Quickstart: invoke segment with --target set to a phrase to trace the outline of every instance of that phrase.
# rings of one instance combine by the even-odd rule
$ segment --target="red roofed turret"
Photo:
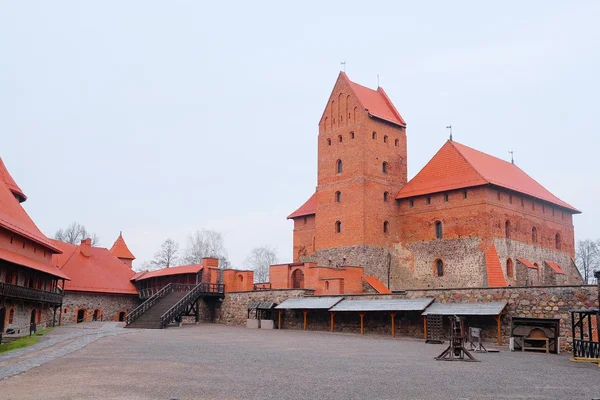
[[[132,261],[136,258],[128,248],[122,236],[122,231],[119,236],[112,246],[110,250],[111,253],[122,261],[126,264],[131,267],[132,265]]]
[[[0,159],[0,178],[6,185],[12,193],[21,203],[25,201],[28,198],[16,183],[8,171],[1,158]]]

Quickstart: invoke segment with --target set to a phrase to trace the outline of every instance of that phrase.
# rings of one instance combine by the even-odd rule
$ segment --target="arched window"
[[[120,322],[124,322],[126,317],[126,313],[125,311],[121,311],[120,313],[119,311],[118,317],[118,321]]]
[[[95,309],[93,313],[93,315],[92,320],[95,321],[100,320],[102,315],[101,310],[97,309]]]
[[[514,267],[513,260],[509,258],[508,258],[506,262],[506,271],[507,275],[509,278],[513,278],[514,276]]]
[[[394,143],[397,148],[399,145],[399,140],[397,139],[396,138]]]
[[[538,228],[534,227],[532,229],[532,243],[535,244],[537,243],[537,229]]]
[[[324,124],[324,128],[322,129],[326,132],[328,129],[328,124],[329,120],[328,117],[325,117]]]
[[[337,174],[342,173],[343,169],[343,167],[342,160],[338,160],[337,163]]]
[[[332,146],[330,145],[332,144],[331,139],[327,139],[327,142],[328,146]]]
[[[338,136],[338,140],[340,143],[344,140],[343,139],[342,135],[340,135]]]
[[[561,248],[561,238],[559,233],[556,233],[555,236],[555,248],[560,250]]]
[[[342,223],[340,221],[336,221],[335,225],[335,229],[336,233],[341,233],[342,229]]]
[[[388,163],[384,161],[382,164],[382,172],[386,174],[388,173]]]
[[[300,269],[296,269],[292,274],[291,278],[292,282],[292,288],[304,288],[304,274],[302,270]]]
[[[511,224],[509,220],[506,220],[505,225],[505,237],[508,239],[512,238],[511,237]]]
[[[329,290],[329,282],[327,281],[325,281],[325,290]]]
[[[449,200],[449,195],[448,193],[444,193],[444,202],[448,202]]]
[[[436,221],[435,224],[435,231],[436,239],[442,239],[443,237],[442,221]]]
[[[387,143],[388,141],[388,137],[386,134],[383,139],[384,143]]]
[[[242,274],[238,274],[237,278],[238,282],[242,283],[244,279]]]
[[[377,136],[377,134],[374,130],[372,133],[372,139],[374,139],[375,140]]]
[[[9,324],[13,324],[14,318],[14,308],[11,308],[9,312],[8,323]]]
[[[384,233],[388,233],[389,231],[389,223],[388,221],[384,221],[383,226],[383,231]]]
[[[441,277],[444,275],[444,264],[442,260],[441,259],[437,259],[435,262],[435,270],[436,276]]]
[[[350,136],[352,140],[353,138],[354,140],[355,136],[354,132],[350,132]]]
[[[335,192],[335,202],[339,203],[340,201],[341,203],[341,193],[342,192],[339,191]]]
[[[390,193],[386,191],[385,193],[384,191],[383,200],[384,202],[388,202],[389,194]]]

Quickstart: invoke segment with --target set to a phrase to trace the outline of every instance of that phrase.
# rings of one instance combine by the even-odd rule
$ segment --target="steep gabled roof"
[[[581,212],[555,196],[514,164],[497,158],[453,141],[447,141],[422,170],[401,189],[396,198],[400,199],[438,192],[491,184],[521,193],[562,207],[574,213]]]
[[[26,256],[6,249],[0,248],[0,259],[41,272],[46,273],[59,278],[69,280],[70,278],[62,271],[51,264],[47,264],[31,258]]]
[[[200,264],[193,264],[191,265],[180,266],[158,269],[160,270],[150,271],[143,274],[139,273],[135,275],[135,279],[131,279],[137,281],[158,277],[185,274],[196,274],[202,270],[203,266]]]
[[[27,197],[14,180],[7,169],[3,161],[0,157],[0,181],[4,181],[9,190],[18,198],[19,202],[24,202],[27,198]]]
[[[362,276],[362,279],[372,288],[378,293],[383,294],[390,294],[393,292],[383,284],[377,277],[373,276]]]
[[[0,227],[4,228],[39,244],[48,249],[52,252],[56,253],[60,251],[39,229],[32,220],[19,202],[10,190],[4,180],[0,180]]]
[[[79,291],[101,293],[124,294],[138,294],[137,290],[130,280],[134,275],[134,271],[115,256],[106,248],[94,247],[90,247],[90,256],[88,257],[81,254],[80,245],[74,245],[54,240],[54,244],[63,250],[63,254],[59,255],[53,255],[53,263],[71,278],[70,282],[65,283],[65,291]]]
[[[110,251],[113,255],[119,258],[124,259],[134,260],[135,257],[128,248],[122,236],[122,231],[119,236],[111,248]]]
[[[287,217],[287,219],[292,219],[303,216],[312,215],[316,214],[316,206],[317,202],[316,197],[316,193],[314,193],[303,205]]]

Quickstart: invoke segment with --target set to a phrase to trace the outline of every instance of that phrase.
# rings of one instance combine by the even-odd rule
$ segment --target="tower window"
[[[532,229],[532,243],[535,244],[537,243],[537,229],[538,228],[534,227]]]
[[[436,276],[441,277],[444,275],[444,264],[442,260],[441,259],[437,259],[435,262],[435,270]]]
[[[335,202],[339,203],[340,201],[341,203],[341,192],[339,191],[338,190],[335,194]]]
[[[512,259],[508,258],[506,262],[506,271],[507,275],[509,278],[513,278],[514,276],[514,265]]]
[[[338,160],[337,163],[337,174],[342,173],[343,169],[343,167],[342,160]]]
[[[389,192],[385,191],[387,192],[384,192],[383,196],[383,200],[384,202],[388,202],[389,194]]]
[[[561,248],[561,238],[559,233],[556,233],[555,236],[555,248],[560,250]]]
[[[521,207],[524,207],[524,200],[525,199],[521,198]]]
[[[409,201],[409,207],[412,208],[414,207],[414,201],[415,200],[411,199]]]
[[[388,136],[384,136],[383,140],[385,144],[386,143],[388,142]]]
[[[511,235],[511,224],[509,220],[506,220],[505,225],[505,237],[508,239],[510,239]]]
[[[443,238],[443,234],[442,223],[441,221],[436,221],[435,224],[435,231],[436,239],[441,239]]]
[[[497,192],[497,198],[500,202],[501,198],[501,194],[499,189]]]
[[[467,190],[464,190],[463,193],[463,198],[466,199],[467,199],[468,195],[468,194]]]
[[[386,220],[383,224],[383,231],[384,233],[388,233],[389,231],[389,222],[387,221]]]
[[[397,139],[396,138],[394,143],[397,148],[399,145],[399,140]]]
[[[352,140],[353,138],[354,140],[355,136],[354,132],[350,132],[350,136]]]
[[[444,202],[448,202],[449,201],[449,197],[448,193],[445,193],[444,196]]]
[[[336,233],[341,233],[342,231],[342,223],[340,221],[336,221],[335,225],[335,229]]]
[[[432,197],[428,196],[426,198],[426,203],[427,205],[431,204],[431,198]]]
[[[377,133],[376,132],[372,132],[372,139],[374,139],[375,140],[377,136]]]
[[[327,139],[327,142],[328,146],[331,146],[331,142],[332,144],[331,139]]]
[[[338,140],[340,143],[344,140],[343,139],[342,135],[340,135],[338,136]]]
[[[388,163],[384,161],[382,164],[382,172],[386,174],[388,173]]]
[[[512,195],[513,194],[509,195],[509,203],[512,204],[513,202]]]

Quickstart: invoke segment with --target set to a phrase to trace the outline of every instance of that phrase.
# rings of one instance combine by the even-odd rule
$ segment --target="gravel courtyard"
[[[61,352],[54,349],[58,344],[25,353],[18,358],[31,362],[42,356],[47,358],[38,366],[0,381],[0,399],[274,399],[513,399],[517,398],[546,399],[585,399],[600,398],[600,369],[596,365],[568,362],[569,355],[551,355],[501,351],[497,353],[477,354],[480,363],[442,362],[433,360],[446,346],[430,345],[417,340],[319,332],[254,330],[218,325],[204,324],[163,330],[127,330],[117,327],[101,328],[101,333],[83,345],[72,347],[82,338],[70,332],[67,342],[70,350]],[[11,367],[11,359],[0,359],[0,370]]]

